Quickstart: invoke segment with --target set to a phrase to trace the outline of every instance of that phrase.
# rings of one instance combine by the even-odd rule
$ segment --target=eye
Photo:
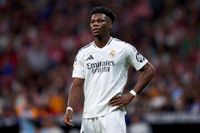
[[[106,20],[100,19],[99,18],[98,22],[104,22]]]

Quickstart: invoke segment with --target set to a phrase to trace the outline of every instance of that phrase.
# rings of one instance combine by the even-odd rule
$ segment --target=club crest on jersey
[[[115,55],[116,54],[114,49],[112,49],[109,54],[109,56],[113,58]]]
[[[136,58],[138,62],[142,62],[146,59],[138,52],[137,51]]]

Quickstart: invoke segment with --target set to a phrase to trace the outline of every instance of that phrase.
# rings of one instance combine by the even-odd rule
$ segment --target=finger
[[[110,101],[112,100],[119,99],[121,97],[119,96],[115,96],[113,97],[112,97]]]
[[[117,98],[112,98],[109,102],[110,104],[120,101],[120,97],[115,97]]]
[[[109,104],[112,104],[120,102],[122,100],[119,98],[113,98],[115,99],[111,99],[109,102]]]
[[[71,119],[69,120],[65,120],[65,124],[72,126],[74,126],[74,124],[73,124]]]
[[[110,103],[111,106],[120,106],[122,104],[121,101],[118,101]]]
[[[70,126],[74,126],[74,124],[70,122],[66,122],[66,124]]]
[[[64,118],[64,123],[68,125],[73,126],[72,119],[73,118],[69,115],[65,115]]]

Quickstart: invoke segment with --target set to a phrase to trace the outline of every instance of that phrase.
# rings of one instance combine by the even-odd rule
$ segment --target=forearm
[[[151,80],[155,74],[155,70],[153,66],[149,63],[147,63],[142,69],[141,71],[140,69],[140,74],[137,82],[133,89],[137,94],[139,94]]]
[[[128,93],[119,97],[120,96],[114,96],[109,102],[110,105],[113,106],[123,106],[129,104],[136,95],[139,94],[150,81],[153,77],[155,73],[155,70],[153,66],[149,63],[147,63],[140,71],[140,75],[138,81],[134,87],[132,92],[131,90],[130,93]]]
[[[68,101],[68,107],[70,107],[74,109],[74,108],[80,99],[82,95],[83,87],[83,81],[80,80],[76,81],[78,80],[74,80],[71,85],[69,90]]]

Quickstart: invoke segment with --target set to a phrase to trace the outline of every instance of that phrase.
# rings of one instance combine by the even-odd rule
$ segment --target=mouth
[[[93,31],[93,33],[99,33],[100,29],[95,28],[91,31]]]

